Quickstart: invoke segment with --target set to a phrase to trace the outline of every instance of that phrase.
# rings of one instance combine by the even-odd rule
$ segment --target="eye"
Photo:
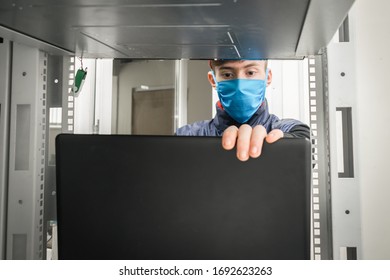
[[[223,73],[221,73],[222,78],[226,79],[230,79],[233,78],[233,73],[227,72]]]
[[[249,76],[254,76],[256,73],[256,71],[248,71],[247,74]]]

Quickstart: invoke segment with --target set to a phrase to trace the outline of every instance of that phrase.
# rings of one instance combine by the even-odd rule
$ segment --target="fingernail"
[[[225,142],[225,146],[230,146],[231,145],[231,141],[230,140],[226,140]]]
[[[253,147],[251,151],[253,155],[254,154],[257,154],[258,151],[257,147]]]
[[[247,157],[247,153],[245,152],[241,152],[240,155],[241,160],[242,159],[246,159]]]

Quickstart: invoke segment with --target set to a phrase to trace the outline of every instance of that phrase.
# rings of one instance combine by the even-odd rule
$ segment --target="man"
[[[222,145],[224,149],[230,150],[237,146],[237,158],[242,161],[246,161],[250,157],[255,158],[260,156],[264,140],[269,143],[273,143],[281,138],[286,137],[290,138],[301,137],[310,138],[310,130],[308,126],[299,121],[291,119],[280,120],[276,115],[269,114],[267,102],[265,98],[266,87],[270,85],[272,81],[272,71],[268,69],[266,60],[210,60],[210,66],[212,70],[208,74],[208,79],[212,87],[216,89],[219,97],[216,116],[211,120],[198,122],[181,127],[177,130],[176,135],[209,136],[222,136]]]

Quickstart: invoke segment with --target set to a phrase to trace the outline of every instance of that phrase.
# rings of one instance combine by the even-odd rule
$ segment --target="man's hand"
[[[272,143],[282,138],[284,134],[281,130],[277,129],[272,130],[268,135],[264,126],[258,125],[253,128],[245,123],[238,128],[235,126],[231,126],[226,129],[223,134],[222,141],[222,145],[225,150],[230,150],[237,146],[237,158],[242,161],[245,161],[249,159],[249,157],[255,158],[259,157],[261,153],[264,140],[268,142],[268,143]]]

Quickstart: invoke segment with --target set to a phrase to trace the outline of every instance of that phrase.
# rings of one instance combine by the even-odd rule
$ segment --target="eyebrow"
[[[261,67],[259,68],[263,67],[257,63],[251,63],[243,67],[245,68],[256,67]]]
[[[244,68],[257,67],[262,68],[260,67],[262,66],[257,63],[252,63],[245,65]],[[233,67],[225,66],[221,66],[220,65],[219,70],[231,70],[235,68]]]

